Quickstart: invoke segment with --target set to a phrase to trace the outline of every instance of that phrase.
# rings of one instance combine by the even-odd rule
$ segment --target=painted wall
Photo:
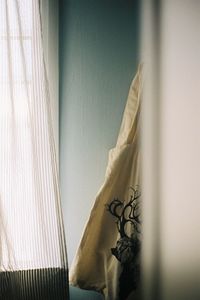
[[[60,124],[60,169],[61,193],[66,231],[68,250],[69,264],[74,256],[97,192],[103,180],[107,162],[108,151],[115,145],[130,83],[138,65],[139,9],[138,1],[132,0],[127,1],[105,0],[94,1],[90,0],[62,0],[60,4]]]

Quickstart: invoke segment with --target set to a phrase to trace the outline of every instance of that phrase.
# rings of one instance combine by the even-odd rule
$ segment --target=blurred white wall
[[[144,112],[142,135],[143,153],[144,205],[144,236],[143,263],[145,299],[184,300],[195,300],[200,299],[200,171],[200,1],[190,0],[165,0],[161,1],[143,1],[143,13],[142,32],[143,36],[142,51],[147,64],[146,85],[143,104]]]

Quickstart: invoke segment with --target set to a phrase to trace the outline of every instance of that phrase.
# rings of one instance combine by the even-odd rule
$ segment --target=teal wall
[[[108,151],[115,145],[130,83],[137,67],[139,54],[138,48],[139,42],[139,1],[131,0],[101,0],[97,1],[91,0],[62,0],[60,4],[60,85],[59,89],[60,95],[60,169],[61,193],[68,248],[69,264],[75,253],[96,194],[103,180],[107,162]]]

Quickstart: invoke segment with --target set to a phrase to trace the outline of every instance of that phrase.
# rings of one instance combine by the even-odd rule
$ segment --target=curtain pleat
[[[0,299],[8,300],[17,299],[38,299],[48,300],[55,299],[60,300],[68,299],[68,272],[66,248],[62,213],[59,190],[57,162],[53,130],[48,79],[44,60],[40,14],[39,0],[0,0]]]

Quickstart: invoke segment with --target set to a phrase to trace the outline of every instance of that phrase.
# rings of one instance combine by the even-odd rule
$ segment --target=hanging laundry
[[[81,241],[70,271],[70,283],[84,289],[93,289],[102,292],[107,300],[125,300],[131,295],[135,295],[133,299],[139,299],[140,268],[141,228],[140,210],[141,194],[140,165],[140,145],[139,134],[140,104],[142,81],[142,67],[139,66],[137,73],[132,82],[129,93],[119,134],[116,147],[110,150],[108,163],[104,182],[98,193]]]

